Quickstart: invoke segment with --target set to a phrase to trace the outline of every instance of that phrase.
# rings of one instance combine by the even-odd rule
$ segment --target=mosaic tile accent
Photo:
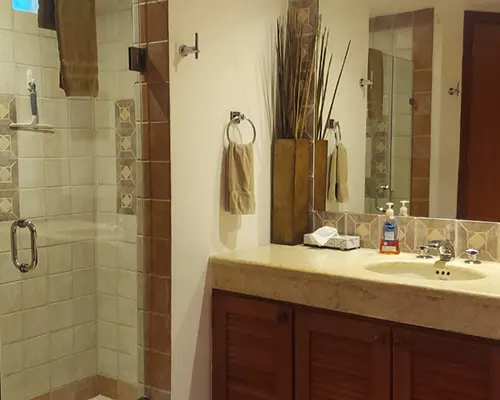
[[[19,211],[18,174],[18,150],[17,131],[10,131],[10,124],[17,121],[17,114],[15,96],[10,96],[0,95],[0,221],[14,220],[20,218]]]
[[[379,248],[380,242],[381,230],[380,219],[378,215],[364,214],[346,214],[346,220],[345,233],[349,235],[355,235],[360,236],[361,246],[365,248]]]
[[[315,218],[314,227],[315,225],[316,229],[324,226],[327,226],[335,228],[340,232],[345,232],[346,226],[346,214],[339,212],[318,212],[314,214]]]
[[[470,248],[480,250],[482,260],[493,261],[498,260],[500,255],[498,251],[499,243],[498,244],[499,234],[499,224],[495,223],[466,221],[459,221],[457,224],[457,237],[455,249],[457,257],[465,258],[466,256],[465,251]]]
[[[115,106],[115,115],[116,151],[117,165],[116,169],[117,185],[117,211],[119,214],[136,215],[137,165],[137,137],[135,107],[135,101],[131,99],[117,100]]]

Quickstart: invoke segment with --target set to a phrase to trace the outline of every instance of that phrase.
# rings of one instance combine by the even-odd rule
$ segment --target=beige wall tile
[[[48,281],[47,277],[37,278],[29,279],[23,282],[22,286],[23,296],[23,308],[25,309],[37,307],[46,305],[48,302]]]
[[[85,268],[94,267],[96,263],[95,262],[96,255],[95,248],[95,241],[88,241],[86,242],[72,243],[73,268],[75,270]]]
[[[97,367],[97,349],[94,348],[81,353],[79,353],[74,356],[75,366],[75,380],[80,380],[92,376],[97,375],[98,372]]]
[[[68,128],[68,100],[45,99],[41,99],[41,105],[40,122],[44,124],[48,124],[52,125],[56,128]]]
[[[73,290],[74,297],[78,297],[95,293],[96,292],[95,271],[94,269],[83,269],[85,270],[74,271],[73,274],[74,283]]]
[[[104,295],[100,294],[98,297],[98,313],[99,319],[105,321],[114,323],[118,322],[118,299],[113,296]]]
[[[118,377],[118,355],[117,351],[110,350],[102,347],[98,347],[98,370],[99,374],[103,374],[103,375],[114,378]]]
[[[49,273],[52,274],[69,271],[72,269],[72,244],[64,244],[60,245],[52,246],[47,248],[47,260]]]
[[[50,361],[50,335],[44,335],[35,338],[24,341],[24,368],[31,368],[39,365],[44,364]]]
[[[60,78],[59,68],[42,68],[42,91],[44,97],[60,99],[65,99],[65,95],[63,90],[59,86],[59,76]],[[37,82],[41,82],[38,79]],[[25,87],[24,85],[24,90],[26,90]]]
[[[137,243],[137,217],[134,215],[121,215],[121,214],[117,216],[117,221],[119,236],[119,240],[124,242],[133,243]]]
[[[74,328],[68,328],[60,331],[54,332],[50,334],[50,357],[52,361],[57,359],[71,356],[73,352],[74,342]]]
[[[77,326],[74,329],[74,351],[79,352],[87,350],[96,346],[97,344],[96,324],[94,321],[92,322]]]
[[[76,100],[72,99],[68,100],[69,106],[69,123],[72,128],[91,128],[94,126],[94,122],[92,106],[92,102],[85,100]]]
[[[0,61],[13,62],[13,43],[14,38],[13,37],[13,33],[10,31],[0,31],[0,42],[3,43],[2,48],[2,52],[0,52]]]
[[[94,158],[72,158],[70,161],[70,166],[71,174],[70,179],[71,185],[94,185]]]
[[[137,356],[122,353],[118,353],[118,377],[123,380],[127,382],[134,383],[138,383],[138,367]]]
[[[51,187],[60,186],[68,186],[70,182],[69,177],[69,159],[65,158],[59,158],[55,159],[45,159],[45,170],[46,182],[47,186]]]
[[[96,302],[96,295],[88,295],[90,296],[81,297],[73,300],[73,319],[75,325],[79,325],[94,321],[95,321],[96,317],[96,309],[97,311]]]
[[[13,39],[15,44],[14,49],[14,61],[16,64],[35,65],[40,65],[41,59],[40,44],[40,40],[39,36],[29,34],[14,32]]]
[[[56,39],[45,37],[41,37],[41,45],[42,65],[43,67],[58,68],[59,66],[59,57],[58,44]]]
[[[44,157],[43,139],[43,135],[38,132],[25,131],[21,131],[21,133],[17,135],[18,145],[18,156],[21,158],[29,158]]]
[[[19,170],[19,188],[28,188],[43,187],[45,186],[44,163],[44,159],[22,158],[18,160]]]
[[[50,364],[45,364],[39,366],[32,369],[26,370],[24,374],[24,380],[25,394],[26,398],[30,399],[35,397],[50,392]]]
[[[69,272],[66,273],[50,275],[49,280],[49,301],[52,303],[58,302],[71,299],[73,294],[73,274]]]
[[[118,287],[117,292],[119,296],[132,299],[137,299],[137,273],[128,271],[118,270],[117,276],[118,280]]]
[[[13,29],[13,13],[12,4],[10,0],[0,0],[0,26],[2,26],[2,29],[11,30]]]
[[[137,328],[135,328],[124,326],[118,326],[118,348],[119,352],[131,355],[137,355],[138,343],[138,335]]]
[[[51,333],[62,329],[71,327],[73,324],[73,304],[71,300],[52,304],[49,306],[50,312],[50,323]]]
[[[99,185],[115,185],[117,181],[116,172],[116,157],[100,157],[98,160],[98,174],[97,179]]]
[[[69,157],[70,153],[69,148],[69,130],[65,129],[57,129],[55,133],[47,135],[48,134],[43,135],[43,140],[44,156],[47,158],[65,158]]]
[[[115,241],[116,242],[110,241],[104,241],[102,240],[98,242],[98,260],[99,266],[114,268],[118,267],[117,266],[117,254],[119,243]]]
[[[44,306],[35,309],[29,310],[23,312],[23,338],[25,339],[30,338],[48,333],[51,328],[51,324],[49,318],[50,315],[49,311],[49,307]]]
[[[137,271],[137,257],[138,245],[135,243],[118,243],[118,251],[117,253],[118,257],[117,268],[132,271]]]
[[[1,352],[2,356],[1,361],[1,370],[3,375],[8,375],[22,370],[24,365],[23,354],[23,342],[19,342],[1,346]]]
[[[70,383],[74,380],[74,366],[73,357],[69,357],[51,362],[51,389],[54,389]]]
[[[122,325],[133,327],[137,327],[137,302],[134,300],[122,298],[118,298],[118,323]]]
[[[18,373],[2,377],[2,396],[10,400],[25,400],[25,373],[23,372]]]
[[[15,282],[1,285],[0,290],[0,313],[3,314],[11,313],[16,311],[20,311],[22,307],[22,282]],[[15,267],[11,266],[13,269]]]
[[[17,269],[12,266],[11,259],[10,250],[9,253],[0,254],[0,283],[2,284],[6,283],[19,281],[21,278],[21,273]],[[5,239],[8,244],[10,248],[10,237]]]
[[[72,222],[72,226],[77,228],[72,231],[72,236],[71,238],[73,242],[94,240],[95,236],[95,224],[96,219],[94,213],[88,213],[86,214],[81,214],[73,215],[71,220]]]
[[[118,326],[116,323],[112,323],[104,321],[98,321],[98,342],[100,347],[106,348],[110,350],[118,350]]]
[[[26,218],[31,218],[44,217],[46,214],[46,196],[45,189],[20,189],[19,192],[19,203],[20,215]]]
[[[7,344],[18,341],[22,339],[22,312],[4,315],[0,318],[1,337],[1,344]]]
[[[70,153],[72,157],[94,157],[94,137],[95,135],[93,129],[76,129],[73,127],[71,127],[70,134]]]
[[[51,188],[47,189],[46,195],[47,207],[47,215],[50,216],[66,215],[71,213],[71,193],[69,187],[58,187],[56,188]]]
[[[98,289],[99,293],[104,294],[113,295],[117,295],[118,284],[117,279],[117,270],[109,268],[99,267],[98,270]]]
[[[110,212],[108,213],[116,212],[117,208],[117,185],[98,185],[98,211],[101,212]]]
[[[71,187],[71,211],[73,214],[90,213],[94,211],[94,186],[78,186],[76,187]]]

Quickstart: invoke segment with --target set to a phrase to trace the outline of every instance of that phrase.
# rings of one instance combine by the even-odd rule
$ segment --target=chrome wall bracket
[[[192,46],[183,45],[179,47],[179,52],[182,57],[186,57],[190,55],[191,54],[195,54],[195,59],[199,59],[200,50],[199,47],[199,37],[198,33],[195,33],[195,44],[196,45]]]

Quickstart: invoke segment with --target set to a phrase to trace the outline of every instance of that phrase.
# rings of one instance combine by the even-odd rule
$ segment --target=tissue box
[[[355,236],[341,235],[338,237],[331,238],[325,245],[321,246],[316,240],[312,234],[304,234],[304,245],[308,246],[328,248],[341,250],[345,251],[352,250],[360,248],[360,236]]]

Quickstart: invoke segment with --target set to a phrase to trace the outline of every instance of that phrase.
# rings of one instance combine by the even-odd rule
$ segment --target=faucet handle
[[[466,255],[467,253],[468,258],[465,262],[466,264],[470,264],[474,265],[481,264],[481,262],[479,259],[480,252],[476,249],[472,248],[466,250]]]
[[[430,246],[425,244],[422,244],[418,246],[418,254],[417,258],[422,259],[430,259],[433,257],[429,254],[429,250],[432,248]]]

